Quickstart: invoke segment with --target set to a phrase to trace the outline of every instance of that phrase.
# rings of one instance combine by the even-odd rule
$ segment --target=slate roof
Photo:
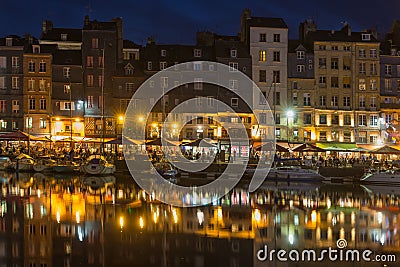
[[[61,28],[53,28],[44,33],[45,32],[43,32],[40,39],[43,40],[60,41],[65,41],[82,42],[82,31],[81,29]],[[67,38],[66,40],[62,40],[61,37],[62,34],[67,34]]]
[[[261,27],[278,28],[282,28],[287,29],[288,27],[284,20],[282,18],[278,18],[258,17],[251,17],[251,18],[247,20],[247,24],[251,27]]]

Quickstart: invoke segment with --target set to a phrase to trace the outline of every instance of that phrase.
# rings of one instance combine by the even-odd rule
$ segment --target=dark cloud
[[[195,32],[201,30],[209,30],[224,34],[236,35],[240,29],[240,13],[245,8],[250,8],[255,16],[283,17],[288,24],[291,38],[297,36],[298,24],[308,18],[317,20],[319,29],[337,29],[341,27],[343,21],[348,21],[354,30],[360,30],[374,27],[381,31],[389,30],[392,20],[398,18],[397,12],[400,7],[400,0],[387,0],[379,2],[374,0],[356,1],[340,0],[323,2],[318,0],[304,1],[253,0],[241,1],[216,0],[190,1],[178,0],[174,1],[152,0],[145,1],[103,0],[63,0],[47,1],[43,0],[33,1],[22,0],[18,1],[8,0],[3,0],[1,4],[0,19],[0,35],[15,34],[21,35],[28,32],[39,38],[43,19],[51,19],[55,27],[66,27],[77,28],[82,26],[84,15],[89,14],[92,19],[107,21],[114,17],[122,17],[124,22],[124,37],[143,44],[148,36],[154,36],[158,42],[167,43],[193,43],[195,39]]]

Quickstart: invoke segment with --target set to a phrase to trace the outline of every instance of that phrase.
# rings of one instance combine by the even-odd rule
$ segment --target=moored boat
[[[398,170],[388,170],[388,171],[372,173],[368,173],[364,175],[364,177],[360,180],[364,183],[400,183],[400,171]]]
[[[10,168],[12,168],[12,162],[9,157],[5,156],[0,156],[0,170],[6,170]]]
[[[54,166],[56,165],[56,161],[52,159],[49,157],[42,157],[37,159],[36,159],[34,164],[33,166],[33,170],[37,172],[52,171],[53,171]]]
[[[14,169],[17,171],[31,171],[33,170],[33,166],[35,163],[35,162],[31,156],[24,154],[19,154],[15,159],[12,164],[13,169]]]
[[[98,155],[92,155],[85,161],[87,162],[82,163],[81,168],[80,166],[80,171],[86,174],[95,175],[112,174],[116,171],[115,165],[108,162],[107,161],[104,156]]]

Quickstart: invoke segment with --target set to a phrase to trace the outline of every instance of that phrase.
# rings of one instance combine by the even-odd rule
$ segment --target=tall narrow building
[[[288,28],[283,18],[252,17],[249,10],[244,10],[242,16],[242,30],[241,35],[242,41],[247,44],[252,60],[252,76],[253,80],[261,90],[268,103],[275,118],[275,126],[276,124],[275,134],[277,139],[286,139],[288,135],[287,132],[288,129],[287,112],[290,108],[287,102],[287,75],[288,35]],[[262,107],[262,98],[256,95],[254,101],[258,101],[261,106],[260,113],[265,112],[266,106]],[[269,135],[268,133],[262,132],[261,134]]]

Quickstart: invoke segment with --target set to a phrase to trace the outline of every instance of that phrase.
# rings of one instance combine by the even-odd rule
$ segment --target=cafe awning
[[[328,143],[316,143],[316,146],[325,150],[326,151],[347,152],[353,152],[357,147],[358,146],[354,143],[346,143],[334,142],[330,142]]]

